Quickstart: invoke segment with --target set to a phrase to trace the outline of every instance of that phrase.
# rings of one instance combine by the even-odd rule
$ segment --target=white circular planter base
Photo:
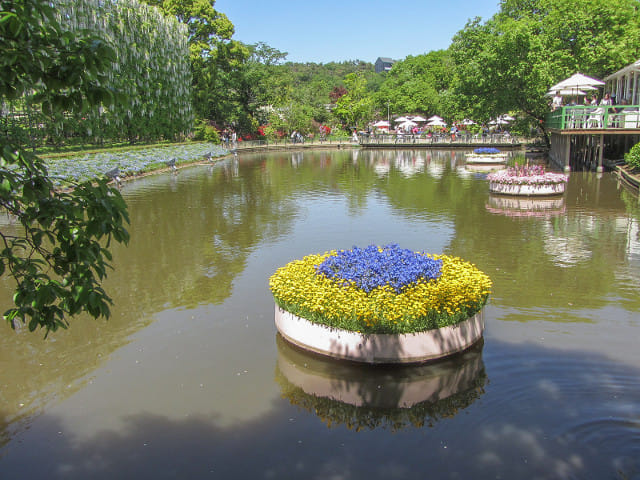
[[[484,327],[482,310],[472,317],[455,325],[427,331],[408,334],[365,334],[329,327],[311,322],[282,309],[276,304],[275,309],[275,321],[277,329],[286,340],[306,350],[336,358],[372,364],[407,363],[419,363],[446,357],[465,350],[482,338]]]
[[[489,181],[489,192],[503,195],[526,196],[539,196],[560,195],[565,192],[566,183],[546,184],[535,185],[527,184],[508,184],[499,182]]]

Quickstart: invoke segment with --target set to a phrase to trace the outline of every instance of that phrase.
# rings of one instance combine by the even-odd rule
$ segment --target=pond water
[[[128,183],[121,188],[131,210],[130,247],[114,249],[114,267],[105,286],[115,302],[109,322],[74,318],[70,329],[44,338],[38,333],[4,331],[0,339],[0,478],[96,479],[233,478],[375,479],[474,478],[640,479],[640,204],[611,174],[572,173],[565,195],[556,199],[518,200],[489,196],[485,172],[465,170],[463,151],[364,151],[338,150],[244,155]],[[495,285],[485,312],[485,340],[464,354],[432,365],[375,368],[331,361],[294,350],[276,334],[268,277],[279,267],[296,258],[337,248],[392,243],[415,250],[461,256],[490,275]],[[10,304],[10,286],[5,278],[0,279],[0,302]]]

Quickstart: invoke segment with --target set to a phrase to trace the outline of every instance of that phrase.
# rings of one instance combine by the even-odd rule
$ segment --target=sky
[[[401,1],[385,0],[216,0],[214,8],[228,17],[235,27],[234,39],[250,45],[261,42],[288,54],[286,61],[323,63],[356,60],[374,63],[379,56],[401,60],[410,55],[414,56],[449,47],[454,35],[465,26],[468,20],[479,16],[485,22],[499,10],[499,0],[407,0]]]

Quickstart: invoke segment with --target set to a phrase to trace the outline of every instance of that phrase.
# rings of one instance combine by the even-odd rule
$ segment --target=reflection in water
[[[467,172],[476,173],[489,173],[499,171],[505,169],[505,166],[502,164],[466,164],[460,169]]]
[[[589,248],[588,243],[588,236],[581,234],[585,232],[573,231],[566,231],[568,226],[564,218],[552,225],[548,224],[543,224],[545,250],[557,266],[564,267],[569,267],[588,262],[591,260],[592,252]]]
[[[304,352],[289,344],[278,334],[276,338],[278,349],[276,379],[280,384],[283,396],[292,403],[314,413],[330,426],[343,424],[352,429],[387,427],[397,430],[409,426],[420,427],[433,424],[440,419],[452,417],[475,401],[483,392],[486,376],[482,359],[482,341],[463,353],[438,362],[417,366],[374,366],[336,361]]]
[[[512,196],[507,196],[490,194],[486,206],[487,212],[504,215],[512,217],[545,217],[563,214],[566,210],[565,200],[564,197],[549,197],[545,198]]]

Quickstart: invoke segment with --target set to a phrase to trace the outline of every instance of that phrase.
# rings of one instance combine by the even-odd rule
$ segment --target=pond
[[[320,479],[528,478],[563,479],[640,478],[640,204],[610,173],[573,172],[563,197],[531,200],[489,196],[486,172],[465,169],[463,151],[398,150],[390,151],[337,150],[243,155],[129,182],[121,187],[132,216],[130,247],[114,249],[113,269],[104,287],[115,300],[110,321],[74,318],[70,329],[43,340],[41,333],[4,331],[0,343],[0,478],[99,479],[149,478]],[[289,347],[275,332],[273,299],[268,289],[268,276],[291,260],[337,248],[391,243],[415,250],[459,256],[477,265],[493,279],[493,292],[485,311],[485,340],[462,355],[431,365],[376,368],[330,361]],[[1,305],[11,302],[10,285],[0,278]]]

